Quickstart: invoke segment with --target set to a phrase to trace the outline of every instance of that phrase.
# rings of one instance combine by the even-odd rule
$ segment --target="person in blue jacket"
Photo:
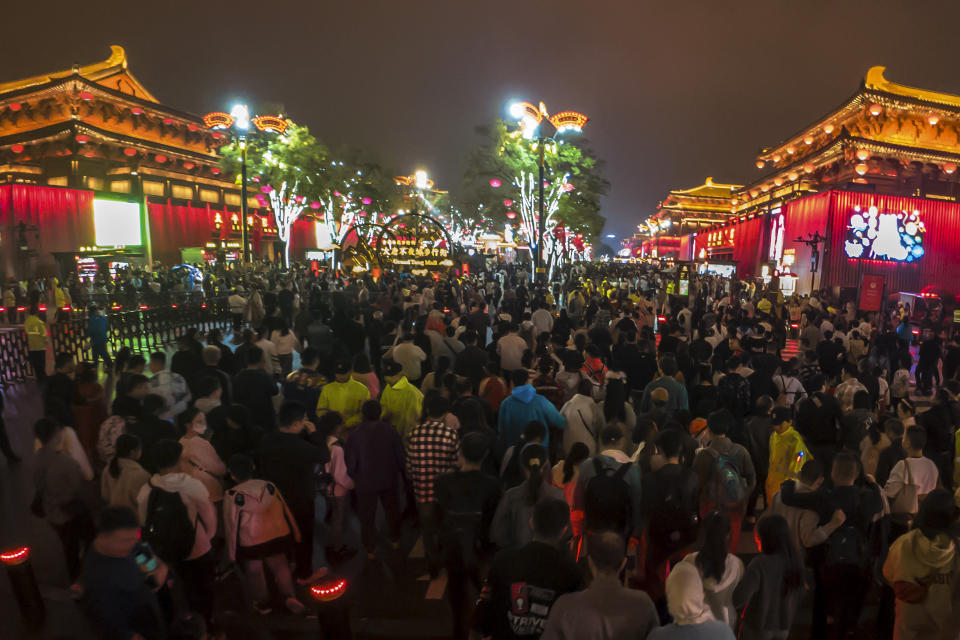
[[[566,419],[546,397],[537,394],[535,388],[527,382],[529,374],[525,369],[512,371],[511,380],[513,387],[512,393],[501,404],[498,417],[499,437],[504,450],[520,443],[524,428],[532,421],[539,421],[551,428],[562,429],[566,424]],[[549,429],[543,445],[549,448]]]
[[[110,356],[107,349],[108,331],[108,321],[104,313],[100,311],[95,303],[91,303],[88,308],[88,321],[87,334],[90,340],[92,353],[92,360],[95,367],[101,358],[103,359],[105,368],[109,368],[112,363]]]

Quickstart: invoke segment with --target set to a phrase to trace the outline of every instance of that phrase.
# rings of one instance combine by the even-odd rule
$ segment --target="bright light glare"
[[[125,246],[142,244],[141,233],[140,207],[137,203],[133,203],[109,200],[95,199],[93,203],[94,212],[95,238],[97,246]]]
[[[510,116],[519,120],[523,118],[525,113],[525,109],[523,103],[518,102],[512,103],[509,107],[509,112]]]
[[[428,186],[428,176],[426,171],[422,170],[417,170],[415,173],[415,186],[419,189],[426,189]]]
[[[237,104],[232,107],[231,114],[235,121],[234,123],[237,128],[245,130],[249,128],[250,123],[249,112],[246,105]]]
[[[536,135],[539,124],[531,115],[525,115],[522,120],[522,125],[523,137],[527,139],[533,139]]]
[[[615,234],[607,234],[606,237],[609,238],[614,238],[616,237]]]

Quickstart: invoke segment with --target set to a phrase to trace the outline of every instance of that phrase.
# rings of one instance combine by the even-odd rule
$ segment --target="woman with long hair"
[[[426,374],[421,384],[421,392],[425,394],[434,389],[444,390],[444,384],[445,378],[450,369],[451,363],[450,357],[446,355],[442,355],[438,357],[437,369]]]
[[[588,459],[590,453],[587,445],[581,442],[576,442],[572,446],[566,457],[555,465],[552,470],[552,480],[554,485],[563,491],[564,498],[571,510],[571,530],[576,540],[582,535],[582,527],[584,514],[582,509],[574,509],[574,497],[579,477],[580,467],[583,462]]]
[[[179,442],[183,448],[181,458],[185,472],[203,483],[209,492],[211,501],[218,504],[224,497],[223,480],[227,471],[226,466],[210,442],[212,432],[208,427],[205,414],[194,407],[190,407],[179,415],[177,420],[182,436]]]
[[[733,591],[733,605],[739,609],[744,609],[739,636],[740,640],[785,640],[789,635],[805,586],[804,565],[799,552],[796,548],[787,522],[781,515],[769,515],[759,520],[754,533],[760,552],[749,564],[743,578]]]
[[[627,455],[632,455],[636,447],[632,442],[632,436],[637,420],[636,414],[627,397],[627,388],[624,380],[617,378],[608,378],[606,388],[606,395],[600,405],[607,426],[618,426],[623,433],[624,451]]]
[[[744,576],[744,564],[736,555],[729,553],[730,539],[730,520],[728,515],[715,509],[707,514],[703,520],[704,540],[702,549],[686,556],[682,561],[691,563],[697,568],[703,582],[705,601],[716,619],[735,627],[738,620],[732,599],[734,590]]]
[[[519,460],[525,479],[521,484],[506,491],[498,506],[491,525],[491,540],[501,549],[522,546],[532,540],[532,532],[530,522],[535,505],[542,499],[551,499],[564,500],[563,491],[549,483],[546,468],[549,462],[547,450],[542,444],[531,443],[524,446],[519,455]]]
[[[150,474],[138,463],[142,453],[141,441],[139,437],[133,434],[123,433],[117,439],[115,453],[101,477],[101,496],[108,506],[117,506],[128,507],[136,513],[138,508],[138,495],[141,489],[150,478]]]

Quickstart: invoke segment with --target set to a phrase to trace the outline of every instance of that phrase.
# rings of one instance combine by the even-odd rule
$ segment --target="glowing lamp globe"
[[[740,201],[736,198],[734,198],[731,200],[731,204],[734,205],[738,204],[739,202]]]
[[[186,170],[192,170],[195,166],[196,165],[192,162],[185,162],[184,161],[183,166]]]
[[[802,166],[804,167],[803,168],[804,172],[809,174],[813,172],[815,168],[815,166],[811,163],[807,163]]]
[[[23,152],[25,148],[24,145],[20,144],[15,144],[11,146],[11,150],[15,153],[18,154]]]
[[[927,119],[928,122],[930,126],[934,126],[938,124],[940,120],[940,119],[939,115],[935,114],[930,114]]]
[[[505,200],[504,199],[503,204],[505,207],[511,207],[513,203],[513,201],[511,200]]]
[[[76,142],[80,144],[84,144],[88,142],[90,138],[86,135],[84,134],[80,134],[75,137]]]
[[[13,102],[8,105],[8,108],[12,111],[17,111],[21,110],[22,106],[21,104],[17,102]]]
[[[92,93],[88,91],[82,91],[80,94],[80,99],[85,101],[89,101],[93,99],[93,97],[94,97]]]
[[[870,105],[868,111],[873,116],[879,116],[882,112],[884,108],[880,105],[875,103]]]
[[[957,164],[952,162],[947,162],[949,163],[944,163],[943,168],[944,172],[948,174],[952,174],[956,172],[957,168]]]
[[[835,129],[835,128],[833,124],[828,124],[824,125],[823,129],[826,134],[831,134]]]
[[[791,181],[796,181],[799,177],[797,172],[790,172],[788,175],[788,179]]]
[[[778,177],[774,179],[774,182],[775,186],[782,186],[783,182],[783,179],[779,177]]]
[[[781,158],[782,157],[778,154],[776,154],[772,156],[772,160],[775,164],[776,163],[780,162]]]
[[[128,156],[133,156],[137,154],[137,150],[133,148],[129,147],[128,147],[124,149],[124,154]]]
[[[361,201],[364,205],[368,205],[372,203],[372,199],[368,197],[364,197]]]
[[[795,147],[791,146],[788,146],[786,150],[788,154],[788,155],[792,155],[796,153]]]
[[[754,198],[755,198],[759,195],[759,191],[755,189],[754,189],[750,191],[750,196]]]
[[[298,195],[294,197],[295,202],[299,204],[301,204],[305,201],[305,197],[303,196]]]
[[[860,163],[855,166],[855,172],[861,176],[865,175],[868,171],[868,166],[864,163]]]
[[[867,160],[870,156],[870,152],[865,149],[859,149],[856,153],[857,159],[863,161]]]
[[[761,190],[764,194],[765,193],[769,192],[770,188],[770,186],[769,184],[765,184],[761,186]]]
[[[313,209],[320,209],[321,205],[321,203],[317,201],[312,201],[309,206]]]
[[[221,169],[217,167],[212,167],[211,169],[211,173],[214,175],[218,175],[221,173]]]
[[[806,135],[804,139],[804,143],[807,145],[812,145],[814,141],[814,137],[811,135]]]
[[[757,160],[755,164],[758,169],[762,169],[765,165],[765,161],[763,160]]]
[[[494,178],[489,180],[489,183],[492,188],[498,188],[502,186],[502,182],[500,179]]]
[[[509,211],[507,212],[506,213],[506,217],[511,220],[516,218],[517,214],[513,211]]]
[[[134,115],[138,115],[138,116],[143,114],[143,109],[138,107],[133,107],[135,108],[131,108],[131,113]]]
[[[168,158],[165,155],[159,154],[155,156],[155,161],[159,163],[166,163]]]

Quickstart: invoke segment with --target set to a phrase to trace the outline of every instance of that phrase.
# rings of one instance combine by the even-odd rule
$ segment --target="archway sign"
[[[442,224],[433,217],[416,213],[412,213],[394,217],[383,225],[376,238],[374,247],[383,268],[399,272],[405,272],[417,275],[446,275],[455,265],[452,239]]]

